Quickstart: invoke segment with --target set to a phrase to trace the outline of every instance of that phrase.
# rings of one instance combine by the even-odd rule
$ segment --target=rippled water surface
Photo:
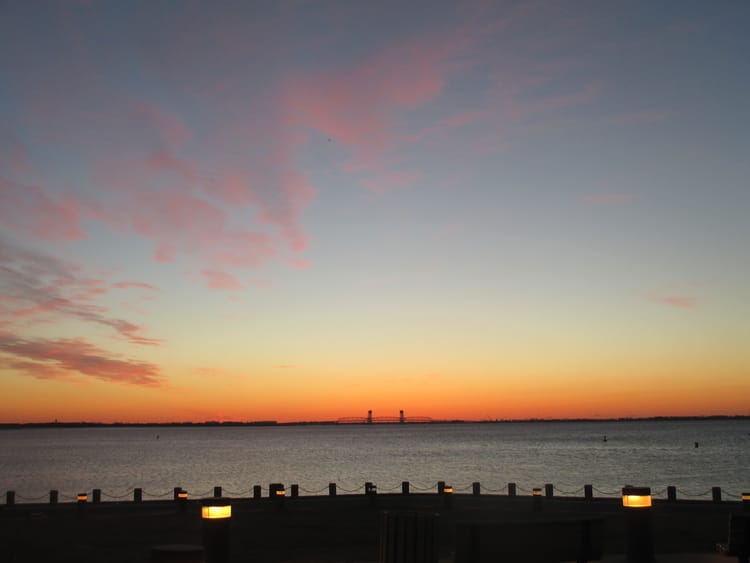
[[[750,488],[750,421],[728,421],[527,422],[488,424],[441,424],[232,427],[47,428],[0,431],[0,490],[15,490],[19,501],[45,498],[49,490],[58,489],[63,497],[95,488],[102,488],[104,500],[132,497],[132,488],[141,486],[147,499],[171,493],[174,486],[182,486],[196,496],[207,494],[218,484],[229,494],[248,495],[253,485],[267,487],[270,482],[298,483],[303,494],[327,494],[328,482],[337,482],[340,492],[360,490],[366,480],[376,483],[380,492],[399,490],[401,481],[409,481],[414,489],[433,489],[438,480],[446,481],[462,492],[478,480],[486,492],[503,492],[508,482],[516,482],[520,492],[552,482],[560,493],[580,493],[584,484],[593,484],[597,494],[614,494],[625,484],[648,485],[657,493],[670,485],[676,485],[681,496],[708,498],[711,487],[720,486],[730,500]]]

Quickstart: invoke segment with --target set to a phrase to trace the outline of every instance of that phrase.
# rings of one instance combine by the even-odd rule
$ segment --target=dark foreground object
[[[581,518],[569,517],[543,518],[537,517],[532,519],[473,523],[469,522],[457,522],[455,563],[481,563],[495,561],[523,561],[527,563],[551,563],[563,561],[574,561],[584,563],[602,559],[604,551],[604,518]]]
[[[233,499],[230,529],[230,562],[239,563],[378,561],[380,556],[380,520],[382,511],[409,511],[439,514],[434,520],[434,533],[439,560],[453,560],[457,544],[457,522],[484,522],[541,519],[600,518],[604,521],[603,546],[605,555],[625,553],[625,519],[620,499],[543,498],[540,511],[536,511],[531,497],[454,495],[449,508],[441,495],[429,494],[394,495],[379,494],[369,498],[361,495],[285,498],[282,505],[274,499]],[[61,563],[149,563],[153,547],[174,544],[202,545],[203,535],[199,501],[187,500],[184,514],[174,502],[162,501],[90,504],[85,511],[77,511],[75,503],[0,506],[0,563],[56,562]],[[739,510],[739,503],[700,501],[655,501],[652,511],[654,551],[659,553],[715,552],[716,543],[727,542],[728,515]]]
[[[747,563],[750,556],[750,513],[744,513],[740,514],[733,514],[730,516],[729,525],[728,542],[725,544],[721,544],[721,551],[727,555],[737,557],[738,563]]]

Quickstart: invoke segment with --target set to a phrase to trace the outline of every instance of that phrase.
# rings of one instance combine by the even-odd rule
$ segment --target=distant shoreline
[[[58,422],[0,423],[0,430],[15,429],[58,428],[89,428],[154,427],[158,428],[171,427],[249,427],[290,426],[342,426],[360,425],[374,426],[454,424],[482,424],[535,423],[624,422],[704,421],[711,421],[750,420],[750,415],[712,415],[710,416],[664,416],[642,417],[598,418],[548,418],[476,420],[453,419],[449,420],[411,421],[407,419],[403,422],[381,422],[377,421],[369,422],[344,422],[336,420],[324,421],[304,421],[282,422],[272,420],[254,421],[235,421],[171,422],[117,422],[109,423],[80,421],[76,422]]]

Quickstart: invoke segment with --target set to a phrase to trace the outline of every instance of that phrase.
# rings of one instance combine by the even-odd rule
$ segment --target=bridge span
[[[371,409],[365,417],[345,417],[337,419],[335,423],[342,424],[395,424],[418,423],[428,423],[433,422],[433,418],[424,416],[406,417],[402,409],[399,416],[373,416]]]

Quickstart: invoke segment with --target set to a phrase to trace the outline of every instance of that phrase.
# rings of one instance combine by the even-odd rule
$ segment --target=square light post
[[[212,498],[202,500],[201,515],[203,530],[203,544],[206,563],[228,563],[230,550],[230,528],[232,512],[232,507],[229,499],[223,498]]]
[[[76,497],[77,503],[77,514],[79,518],[83,518],[86,513],[86,508],[88,500],[88,493],[78,493]]]
[[[452,508],[453,500],[452,501],[454,491],[453,487],[449,485],[445,485],[443,489],[444,503],[445,508]]]
[[[653,551],[653,543],[651,521],[651,512],[652,502],[651,491],[649,487],[641,487],[625,486],[622,490],[622,501],[625,514],[627,560],[632,563],[649,563],[654,560]]]
[[[542,508],[542,488],[538,487],[532,488],[532,510],[535,512],[541,512]]]

